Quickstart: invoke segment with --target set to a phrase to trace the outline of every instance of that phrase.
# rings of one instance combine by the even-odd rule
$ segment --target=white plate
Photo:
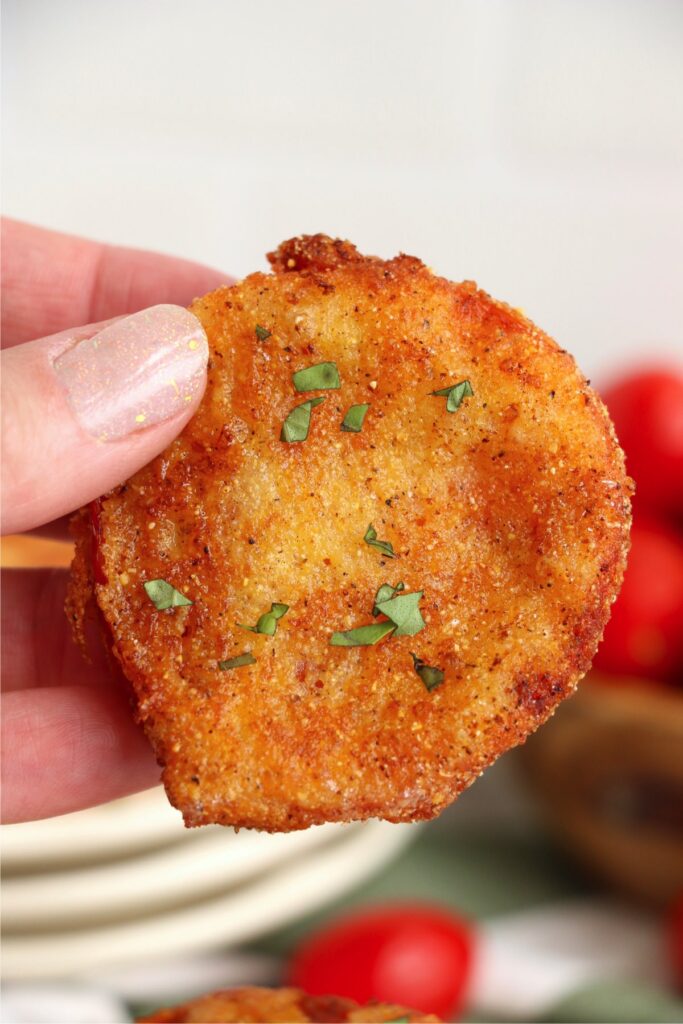
[[[114,918],[146,916],[155,911],[167,909],[237,885],[259,873],[338,837],[345,826],[325,825],[294,833],[269,835],[264,833],[244,831],[237,834],[226,828],[195,829],[189,841],[109,864],[85,865],[74,870],[35,875],[18,875],[5,879],[2,888],[2,920],[5,933],[12,930],[35,931],[48,928],[86,923],[91,926]]]
[[[344,827],[334,841],[229,893],[172,912],[108,926],[29,936],[4,935],[2,969],[5,979],[23,980],[56,978],[121,964],[241,943],[295,919],[333,899],[374,872],[415,835],[419,825],[397,825],[371,821],[361,825]]]
[[[144,849],[161,846],[172,841],[181,842],[192,837],[195,831],[185,829],[180,814],[169,804],[162,786],[82,811],[40,821],[1,826],[0,843],[4,873],[28,870],[36,870],[50,866],[81,863],[85,861],[111,859]]]

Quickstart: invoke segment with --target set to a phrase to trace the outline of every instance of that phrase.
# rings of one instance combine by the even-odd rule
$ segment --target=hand
[[[102,245],[7,220],[3,221],[2,396],[2,533],[41,528],[66,538],[66,514],[117,485],[163,450],[188,422],[205,389],[208,346],[200,322],[183,308],[191,299],[226,282],[226,276],[196,264],[151,253]],[[60,570],[3,570],[2,820],[14,822],[66,813],[149,787],[159,780],[159,769],[143,733],[135,724],[124,690],[98,643],[90,665],[73,643],[63,609],[67,572]]]

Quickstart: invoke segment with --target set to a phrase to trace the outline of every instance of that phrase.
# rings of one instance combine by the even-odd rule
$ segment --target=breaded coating
[[[246,987],[217,992],[176,1007],[168,1008],[138,1019],[138,1024],[220,1024],[263,1022],[308,1022],[375,1024],[400,1021],[415,1024],[438,1024],[439,1018],[432,1015],[424,1015],[399,1006],[381,1003],[371,1003],[361,1006],[353,1000],[331,996],[310,996],[295,988],[273,989]]]
[[[436,816],[500,754],[538,728],[588,669],[621,582],[628,545],[631,484],[605,408],[571,358],[520,312],[492,299],[470,282],[451,284],[408,255],[386,261],[361,256],[351,244],[320,235],[289,240],[270,256],[273,273],[257,273],[194,302],[191,308],[206,328],[211,350],[207,391],[196,416],[163,454],[76,519],[77,552],[68,609],[78,631],[93,589],[112,648],[134,690],[137,711],[160,761],[167,793],[190,827],[214,822],[284,832],[318,823],[378,817],[403,823]],[[387,592],[390,609],[420,611],[373,646],[333,646],[331,635],[389,622],[374,605],[379,587],[405,585]],[[143,585],[161,578],[194,603],[158,611]],[[353,405],[368,405],[360,429],[340,429]],[[248,653],[254,662],[222,670],[218,664]],[[341,385],[329,367],[293,379],[293,373],[333,362]],[[273,604],[289,606],[279,618],[267,615]]]

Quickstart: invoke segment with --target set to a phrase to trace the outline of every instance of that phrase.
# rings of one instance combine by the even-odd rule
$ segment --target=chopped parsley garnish
[[[295,389],[299,392],[326,389],[338,389],[341,385],[337,365],[333,362],[323,362],[295,372],[292,376]]]
[[[282,426],[280,440],[288,443],[301,442],[307,439],[310,427],[311,417],[311,410],[326,400],[324,396],[308,400],[290,411]]]
[[[377,617],[381,613],[378,608],[378,604],[392,599],[395,595],[405,589],[405,584],[399,581],[394,588],[388,583],[380,586],[375,596],[372,614]]]
[[[330,644],[334,646],[347,647],[372,646],[394,631],[396,627],[393,622],[385,622],[381,623],[374,623],[343,632],[334,632],[330,639]]]
[[[266,328],[258,324],[255,327],[255,333],[258,340],[262,342],[266,340],[273,334]]]
[[[364,419],[369,408],[369,403],[350,406],[341,425],[341,431],[360,433],[362,429]]]
[[[447,396],[446,410],[450,413],[455,412],[460,406],[464,398],[473,396],[474,393],[469,380],[464,380],[460,382],[442,389],[431,392],[430,394],[436,396]]]
[[[430,692],[442,684],[444,680],[444,671],[437,667],[427,665],[423,660],[411,652],[414,668],[416,672],[420,677],[426,688]]]
[[[272,603],[270,611],[265,613],[260,616],[255,626],[250,626],[240,623],[236,624],[242,628],[255,633],[271,636],[275,635],[277,627],[278,620],[284,616],[289,609],[288,605],[280,603]]]
[[[396,636],[413,636],[426,627],[417,603],[423,597],[423,590],[406,594],[402,594],[391,599],[376,603],[376,607],[379,613],[387,616],[396,627]]]
[[[219,660],[217,664],[220,670],[228,670],[248,665],[255,664],[256,660],[251,652],[247,651],[242,654],[227,660]]]
[[[393,550],[393,546],[390,542],[384,541],[377,540],[377,533],[372,523],[370,523],[363,539],[367,544],[380,550],[387,557],[393,558],[397,557]]]
[[[394,1018],[387,1022],[387,1024],[410,1024],[410,1016],[403,1016],[398,1018]]]
[[[193,601],[189,599],[164,579],[155,579],[145,582],[143,585],[147,595],[158,610],[165,610],[173,607],[188,606],[193,605]]]
[[[380,587],[376,594],[373,615],[384,615],[391,621],[369,624],[348,631],[332,633],[330,644],[334,646],[354,647],[374,645],[385,637],[391,635],[399,636],[414,635],[422,630],[426,626],[417,604],[423,595],[423,591],[394,596],[405,587],[403,583],[399,583],[394,587],[386,583]]]

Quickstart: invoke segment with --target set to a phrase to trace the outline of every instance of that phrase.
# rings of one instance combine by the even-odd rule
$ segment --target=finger
[[[63,570],[7,570],[2,573],[3,616],[2,621],[3,682],[2,733],[3,821],[20,821],[64,813],[143,789],[157,783],[160,772],[146,738],[135,724],[123,681],[99,642],[91,646],[92,661],[86,661],[72,639],[64,611],[67,572]]]
[[[4,467],[2,502],[2,532],[21,532],[51,521],[92,500],[124,480],[162,451],[182,429],[199,403],[205,386],[209,344],[197,318],[180,306],[159,305],[106,325],[78,328],[2,351],[2,455]]]
[[[70,625],[64,611],[68,573],[66,569],[2,569],[1,581],[3,609],[1,627],[3,660],[2,691],[42,687],[79,686],[97,686],[124,690],[110,660],[98,635],[89,647],[90,660],[86,660],[72,638]]]
[[[2,237],[3,287],[2,322],[2,345],[6,347],[69,328],[74,324],[92,323],[123,314],[128,314],[155,304],[170,303],[187,306],[193,298],[231,280],[220,272],[188,261],[140,250],[116,247],[54,232],[4,218]]]
[[[8,692],[2,696],[2,821],[18,822],[67,813],[150,787],[158,782],[160,773],[151,749],[142,732],[134,723],[124,697],[120,694],[86,687],[70,686]]]
[[[60,564],[49,559],[45,561],[37,561],[33,559],[29,561],[23,561],[23,547],[33,547],[33,540],[66,543],[71,542],[70,523],[72,516],[68,514],[52,521],[39,525],[20,534],[4,535],[2,542],[2,566],[22,567],[31,565],[47,567]],[[20,551],[20,556],[15,557],[14,550]],[[39,552],[36,545],[36,557]],[[8,549],[10,552],[8,561]]]

